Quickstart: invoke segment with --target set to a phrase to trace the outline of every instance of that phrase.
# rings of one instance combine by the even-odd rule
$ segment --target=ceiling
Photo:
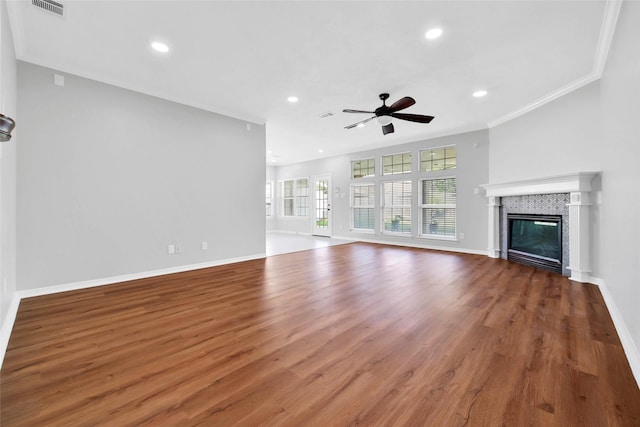
[[[596,78],[609,44],[605,36],[613,31],[609,1],[371,1],[80,1],[56,0],[65,6],[63,18],[32,5],[30,0],[8,0],[9,11],[18,59],[256,123],[266,123],[268,164],[279,165],[490,127]],[[402,112],[436,116],[430,125],[395,120],[395,133],[384,136],[375,119],[362,128],[343,129],[347,125],[369,117],[341,112],[345,108],[371,111],[382,104],[377,96],[384,91],[391,94],[388,104],[404,96],[412,96],[418,102]],[[164,41],[171,49],[163,55],[149,48],[152,40]],[[444,35],[434,40],[425,39],[427,29],[441,27]],[[489,91],[487,96],[475,99],[471,94],[480,88]],[[300,98],[296,104],[286,101],[291,94]],[[335,114],[327,119],[317,118],[326,111]]]

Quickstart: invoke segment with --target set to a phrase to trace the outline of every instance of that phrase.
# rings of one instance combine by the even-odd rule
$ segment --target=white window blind
[[[383,203],[382,210],[383,228],[383,232],[410,234],[411,228],[412,182],[408,180],[392,181],[382,183]]]
[[[374,231],[375,227],[374,219],[375,199],[375,183],[368,183],[366,184],[353,184],[351,187],[352,230]]]
[[[456,238],[456,178],[440,178],[438,179],[425,179],[421,181],[421,236],[438,236]]]

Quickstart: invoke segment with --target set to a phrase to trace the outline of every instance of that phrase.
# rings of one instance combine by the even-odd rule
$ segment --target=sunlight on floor
[[[343,244],[352,242],[350,240],[339,238],[320,237],[316,236],[288,233],[273,231],[267,231],[266,236],[266,255],[269,256],[313,249]]]

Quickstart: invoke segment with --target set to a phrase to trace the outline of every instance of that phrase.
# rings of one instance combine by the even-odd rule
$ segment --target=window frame
[[[351,175],[351,179],[357,180],[374,178],[376,176],[375,174],[376,164],[375,157],[368,157],[370,158],[357,159],[351,160],[351,169],[350,173]],[[369,175],[365,175],[356,177],[354,174],[354,164],[357,162],[364,162],[362,161],[367,161],[367,162],[371,161],[373,162],[373,166],[371,167],[367,166],[367,170],[372,168],[373,170],[373,174]]]
[[[387,155],[381,155],[380,160],[381,158],[381,176],[385,177],[389,177],[397,175],[405,175],[414,173],[413,169],[413,159],[414,161],[413,151],[404,151],[406,152],[395,153]],[[392,169],[395,164],[393,162],[393,157],[399,155],[403,156],[403,161],[399,164],[402,165],[409,164],[411,170],[405,171],[403,166],[402,171],[397,173],[393,172],[389,173],[385,173],[385,158],[392,158],[392,164],[391,162]],[[404,162],[404,155],[410,155],[409,163]]]
[[[380,219],[379,223],[380,229],[380,233],[384,235],[389,235],[413,238],[414,223],[413,219],[414,195],[414,179],[390,179],[380,182]],[[401,204],[397,205],[393,204],[389,205],[385,205],[385,184],[392,184],[398,182],[405,183],[409,183],[410,187],[410,204]],[[409,209],[409,231],[401,231],[385,230],[385,208],[394,209]]]
[[[418,150],[418,169],[419,173],[438,173],[446,171],[456,170],[457,168],[458,155],[457,144],[450,144],[448,145],[439,146],[424,148]],[[434,170],[433,167],[429,170],[423,170],[423,166],[422,153],[429,151],[433,154],[433,151],[439,149],[445,149],[445,156],[442,160],[445,166],[441,169]],[[446,157],[446,149],[451,147],[455,148],[456,153],[455,157],[456,161],[455,163],[455,167],[446,167],[446,160],[453,157]],[[433,165],[433,159],[427,161],[430,161]]]
[[[279,204],[282,208],[279,216],[285,218],[309,218],[309,203],[310,198],[309,191],[310,179],[307,177],[300,177],[298,178],[293,178],[280,181],[281,196],[281,200]],[[299,195],[298,191],[300,188],[299,181],[306,180],[306,195]],[[285,189],[287,182],[293,182],[291,196],[287,196]],[[287,216],[287,210],[285,206],[287,200],[291,200],[292,214]],[[300,206],[302,198],[307,201],[305,206]],[[302,209],[306,209],[306,214],[298,214]]]
[[[274,215],[273,209],[274,205],[273,203],[274,193],[274,183],[271,179],[265,183],[265,199],[266,217],[273,217]]]
[[[457,180],[457,176],[453,175],[443,175],[433,176],[432,175],[419,177],[419,184],[418,193],[419,224],[418,237],[428,239],[442,240],[457,241],[458,226],[457,203],[457,191],[458,185]],[[424,214],[424,209],[453,209],[455,213],[454,230],[452,235],[425,233],[423,232]],[[456,203],[430,204],[425,203],[424,198],[424,183],[428,181],[447,180],[451,179],[455,180],[456,190]]]
[[[350,186],[350,231],[353,232],[358,233],[375,234],[376,230],[375,216],[376,194],[376,182],[360,182],[358,183],[352,183]],[[359,228],[355,227],[355,208],[362,209],[371,209],[374,218],[372,228]],[[371,198],[372,205],[360,205],[356,206],[354,202],[355,198],[355,187],[364,187],[367,186],[373,188],[373,195]]]

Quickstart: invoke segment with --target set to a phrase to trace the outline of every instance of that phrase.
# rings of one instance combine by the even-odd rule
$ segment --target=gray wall
[[[10,117],[16,120],[18,127],[14,130],[11,142],[0,142],[0,265],[0,327],[4,325],[9,306],[16,290],[16,146],[19,140],[20,129],[22,125],[17,116],[17,77],[16,73],[17,63],[7,12],[7,6],[5,1],[0,1],[0,113]]]
[[[65,86],[54,85],[54,70],[18,62],[18,108],[22,133],[18,147],[17,248],[17,283],[20,290],[147,272],[161,269],[242,257],[259,256],[265,252],[264,188],[265,170],[265,127],[237,120],[71,75],[65,75]],[[180,254],[171,255],[167,253],[168,244],[180,245]],[[201,241],[208,241],[209,250],[201,250]]]
[[[593,238],[592,243],[593,274],[602,280],[611,293],[637,346],[640,342],[640,238],[640,202],[638,185],[640,181],[640,121],[638,117],[640,110],[640,25],[640,2],[624,2],[620,14],[605,70],[601,79],[521,117],[491,129],[490,170],[491,183],[496,183],[582,171],[602,171],[601,177],[596,180],[591,213]]]
[[[626,321],[637,347],[640,352],[640,262],[640,169],[638,163],[640,159],[640,30],[640,2],[624,1],[606,68],[601,81],[601,100],[603,137],[598,155],[603,156],[602,199],[602,212],[599,218],[601,246],[600,266],[602,275]]]
[[[488,131],[483,130],[467,133],[420,141],[341,156],[284,166],[276,168],[277,181],[328,173],[332,175],[333,206],[333,236],[382,241],[421,246],[485,252],[487,248],[487,217],[486,198],[473,192],[480,185],[489,181],[488,163],[489,147]],[[457,232],[465,234],[464,240],[448,241],[421,238],[417,237],[418,211],[416,206],[412,210],[414,229],[413,237],[398,237],[382,234],[377,230],[375,234],[363,234],[350,231],[350,206],[349,192],[351,183],[371,181],[376,183],[377,198],[376,215],[379,220],[379,193],[380,183],[384,180],[380,173],[380,157],[385,155],[409,151],[413,153],[413,171],[418,171],[419,149],[456,144],[458,158],[457,169],[451,172],[457,176]],[[350,180],[351,161],[365,158],[376,158],[376,177],[370,180]],[[277,229],[310,234],[312,224],[309,219],[289,218],[277,216]],[[395,175],[393,179],[409,179],[414,182],[413,191],[417,194],[417,180],[426,175],[417,172],[411,174]]]

